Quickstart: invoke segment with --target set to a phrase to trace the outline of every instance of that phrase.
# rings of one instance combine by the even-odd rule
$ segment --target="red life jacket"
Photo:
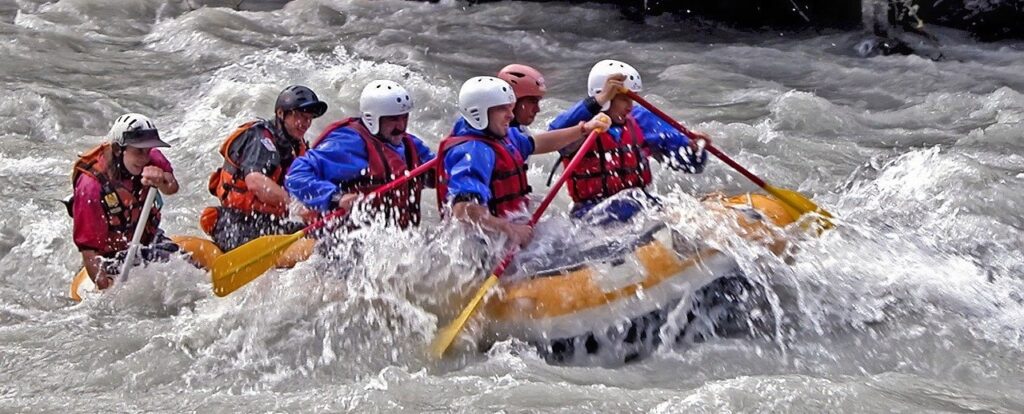
[[[606,131],[599,134],[591,150],[584,154],[582,159],[570,176],[568,183],[568,192],[575,203],[599,201],[628,188],[643,188],[650,184],[652,179],[645,140],[641,129],[632,115],[628,115],[619,141]],[[571,158],[563,157],[563,166],[567,166]]]
[[[104,250],[97,252],[103,256],[109,256],[127,249],[141,214],[145,198],[145,188],[138,176],[125,180],[111,180],[107,173],[110,161],[106,157],[111,144],[105,143],[80,156],[74,165],[71,178],[73,188],[82,174],[95,178],[101,186],[100,200],[108,227],[108,233],[105,238]],[[161,218],[159,203],[155,203],[146,223],[141,241],[144,245],[151,243],[158,232]],[[74,210],[69,203],[69,213]],[[154,188],[149,191],[159,191]],[[74,203],[73,197],[70,204]]]
[[[402,138],[405,154],[400,154],[370,133],[358,118],[349,118],[330,125],[313,144],[314,149],[330,134],[339,128],[349,128],[357,132],[364,144],[367,151],[367,161],[369,166],[360,177],[340,183],[341,191],[345,193],[353,192],[368,193],[400,177],[421,164],[415,145],[411,137],[406,133]],[[403,229],[420,223],[421,214],[419,197],[424,186],[424,179],[415,178],[400,186],[373,199],[371,204],[375,211],[383,212],[386,222],[396,224]]]
[[[518,151],[509,151],[501,141],[495,139],[479,136],[450,136],[441,141],[438,153],[439,161],[437,167],[437,196],[439,208],[443,213],[443,206],[447,197],[447,184],[449,177],[444,165],[444,158],[448,149],[471,140],[486,144],[491,147],[495,154],[495,163],[489,185],[491,197],[487,204],[491,214],[497,217],[503,217],[510,212],[520,210],[528,204],[527,196],[532,190],[528,183],[527,166],[524,159]]]
[[[280,216],[287,216],[287,207],[275,204],[268,204],[261,201],[248,189],[238,161],[231,158],[230,151],[235,140],[243,135],[251,128],[259,128],[264,138],[275,144],[282,139],[275,136],[270,126],[264,121],[260,120],[243,124],[234,131],[221,146],[219,151],[224,159],[224,164],[211,175],[208,184],[208,188],[211,194],[219,198],[223,206],[247,212],[256,212]],[[305,154],[307,147],[304,140],[299,140],[300,144],[296,152],[280,153],[281,163],[267,176],[279,185],[283,185],[285,173],[290,165],[297,157]]]

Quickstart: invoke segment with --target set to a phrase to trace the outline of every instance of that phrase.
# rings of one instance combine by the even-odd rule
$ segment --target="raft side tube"
[[[654,234],[654,239],[621,258],[594,263],[581,268],[563,269],[563,273],[540,272],[534,277],[521,279],[502,286],[503,292],[490,298],[485,309],[492,322],[492,332],[532,341],[571,337],[604,330],[618,321],[641,317],[668,306],[687,305],[693,294],[719,278],[737,274],[737,264],[733,258],[714,249],[698,248],[682,253],[675,249],[671,230],[666,228]],[[778,201],[768,195],[746,194],[732,197],[717,195],[706,198],[703,203],[709,208],[734,216],[741,236],[767,245],[777,254],[785,248],[785,240],[780,240],[773,226],[783,227],[796,221]]]

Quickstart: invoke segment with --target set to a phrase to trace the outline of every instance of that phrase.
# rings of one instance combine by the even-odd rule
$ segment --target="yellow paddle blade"
[[[819,207],[809,199],[796,191],[780,188],[771,185],[767,185],[763,188],[776,198],[784,203],[783,206],[795,219],[807,213],[814,212],[820,215],[819,222],[823,229],[829,229],[833,227],[832,222],[827,219],[833,217],[830,213]]]
[[[275,265],[278,258],[294,243],[305,236],[304,230],[288,235],[276,235],[264,236],[253,240],[218,257],[212,267],[212,281],[214,294],[221,297],[229,294],[258,277]]]
[[[451,345],[475,311],[485,295],[498,281],[498,275],[492,274],[478,290],[473,298],[456,319],[438,333],[431,346],[431,356],[435,359],[440,359]]]

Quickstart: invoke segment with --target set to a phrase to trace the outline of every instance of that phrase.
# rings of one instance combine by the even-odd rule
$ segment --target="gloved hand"
[[[703,134],[697,135],[690,145],[680,149],[682,169],[689,173],[695,174],[703,171],[708,155],[705,148],[707,144],[707,138]]]

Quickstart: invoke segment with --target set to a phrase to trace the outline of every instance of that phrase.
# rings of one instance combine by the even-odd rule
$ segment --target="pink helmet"
[[[545,82],[542,74],[534,68],[525,65],[517,64],[511,64],[500,70],[497,77],[509,83],[512,87],[517,99],[530,96],[543,97],[546,92]]]

